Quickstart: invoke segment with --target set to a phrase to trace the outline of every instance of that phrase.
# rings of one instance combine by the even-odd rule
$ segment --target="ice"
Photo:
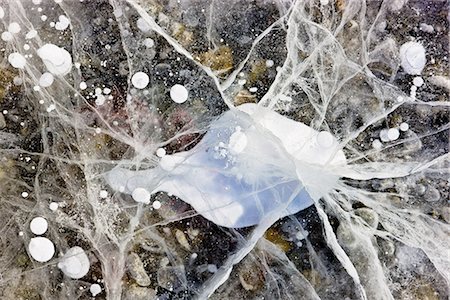
[[[426,63],[426,52],[424,47],[420,43],[416,42],[407,42],[400,47],[400,55],[401,65],[406,73],[413,75],[420,75]]]
[[[84,250],[80,246],[76,246],[67,250],[63,256],[58,263],[58,268],[61,269],[64,274],[69,277],[75,279],[79,279],[83,277],[88,273],[90,266],[89,258],[87,256]]]
[[[47,87],[51,86],[54,81],[54,78],[52,74],[48,72],[46,72],[40,77],[39,81],[39,85],[42,87]]]
[[[30,229],[32,232],[33,233],[37,235],[41,235],[45,233],[47,231],[48,227],[48,223],[46,219],[42,217],[34,217],[30,223]]]
[[[23,69],[24,68],[26,64],[26,60],[24,56],[22,54],[18,53],[11,53],[8,57],[8,62],[15,68],[19,69]]]
[[[444,1],[421,0],[283,1],[210,1],[148,1],[126,0],[67,1],[44,0],[22,1],[4,0],[0,7],[3,63],[0,79],[0,252],[0,299],[82,299],[91,297],[109,299],[448,299],[450,278],[449,238],[449,121],[448,4]],[[49,227],[42,235],[28,227],[36,216],[45,219]]]
[[[101,293],[102,290],[100,285],[98,284],[92,284],[89,289],[93,297],[94,297]]]
[[[49,204],[49,208],[51,211],[55,211],[57,210],[59,206],[58,203],[54,202],[52,202]]]
[[[11,22],[8,27],[8,31],[13,34],[15,34],[19,33],[21,29],[19,24],[16,22]]]
[[[149,82],[149,78],[148,75],[143,72],[136,72],[132,77],[131,81],[134,87],[139,88],[137,89],[142,89],[146,88]]]
[[[138,187],[132,191],[132,196],[133,198],[136,202],[148,204],[150,202],[150,198],[151,194],[144,188]],[[133,179],[131,178],[130,178],[131,180]]]
[[[172,100],[176,103],[180,104],[185,102],[188,98],[188,92],[186,88],[183,85],[177,84],[173,86],[172,86],[170,90],[170,96]]]
[[[1,39],[4,41],[9,41],[13,40],[14,36],[8,31],[4,32],[1,35]]]
[[[36,51],[38,56],[41,58],[46,67],[48,71],[55,75],[59,75],[63,76],[69,73],[72,68],[72,58],[69,52],[63,48],[61,48],[53,44],[45,44],[40,48]]]
[[[258,224],[269,215],[276,215],[277,219],[293,214],[311,205],[336,184],[338,178],[332,171],[328,173],[323,170],[319,178],[307,178],[305,174],[315,177],[316,169],[315,165],[328,165],[333,166],[345,164],[344,154],[337,147],[331,148],[333,144],[338,145],[330,134],[319,133],[304,124],[293,122],[269,110],[250,104],[239,107],[245,112],[229,111],[216,121],[200,143],[191,152],[177,153],[177,161],[171,162],[169,168],[165,162],[174,160],[168,155],[164,156],[163,166],[143,172],[133,173],[117,170],[113,171],[106,177],[113,187],[126,186],[125,193],[131,193],[135,201],[145,203],[151,201],[147,188],[154,193],[163,191],[181,198],[207,219],[221,226],[236,228],[251,226]],[[316,147],[312,141],[315,136],[320,137],[321,143]],[[279,196],[289,201],[285,203],[276,201]],[[278,141],[285,141],[284,148],[279,148]],[[156,186],[151,185],[155,180],[160,180]],[[289,138],[284,138],[285,133],[289,133]],[[172,172],[166,175],[165,171]]]
[[[46,262],[50,260],[53,256],[55,252],[55,248],[53,242],[48,239],[44,237],[33,237],[35,238],[31,238],[29,243],[28,248],[30,254],[33,259],[39,262]]]

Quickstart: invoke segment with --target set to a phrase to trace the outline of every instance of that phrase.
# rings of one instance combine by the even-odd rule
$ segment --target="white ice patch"
[[[33,259],[39,262],[46,262],[50,260],[53,256],[55,252],[55,248],[53,243],[48,239],[44,237],[36,237],[31,239],[29,244],[28,247],[29,252]]]
[[[161,158],[166,155],[166,150],[163,148],[158,148],[156,151],[156,155]]]
[[[79,279],[85,276],[89,272],[90,264],[89,259],[85,252],[81,247],[76,246],[69,249],[63,256],[57,266],[67,276],[73,279]]]
[[[179,84],[175,84],[175,85],[171,87],[170,92],[170,96],[172,100],[176,103],[180,104],[186,102],[188,98],[188,91],[184,86]]]
[[[148,86],[149,81],[149,77],[146,73],[142,72],[138,72],[134,74],[131,79],[131,82],[135,88],[139,89],[143,89]]]
[[[72,67],[72,58],[69,52],[63,48],[57,46],[53,44],[46,44],[36,51],[38,55],[42,60],[49,72],[55,75],[63,76],[67,74],[71,71]]]
[[[19,69],[23,69],[24,68],[26,64],[26,60],[24,56],[22,54],[15,52],[16,53],[11,53],[8,57],[8,62],[15,68]]]
[[[105,190],[101,190],[99,193],[100,198],[105,199],[108,197],[108,192]]]

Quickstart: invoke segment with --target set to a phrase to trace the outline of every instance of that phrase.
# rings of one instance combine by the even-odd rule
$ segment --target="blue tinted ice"
[[[190,151],[163,156],[157,168],[135,172],[117,168],[107,175],[109,183],[115,188],[131,194],[137,188],[146,188],[153,193],[163,191],[178,197],[192,206],[199,214],[218,225],[236,228],[256,225],[269,215],[278,219],[297,212],[310,206],[321,196],[333,187],[337,177],[322,167],[326,164],[346,164],[342,151],[338,150],[336,141],[330,134],[317,132],[306,125],[290,120],[276,113],[253,104],[247,104],[238,109],[230,110],[212,123],[209,130],[198,144]]]

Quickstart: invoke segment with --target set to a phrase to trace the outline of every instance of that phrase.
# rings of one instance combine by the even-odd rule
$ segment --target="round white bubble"
[[[33,233],[37,235],[41,235],[45,233],[46,232],[48,228],[48,224],[47,220],[42,217],[35,217],[30,223],[30,229],[32,232]]]
[[[43,74],[42,74],[39,80],[39,85],[42,87],[47,87],[51,86],[54,81],[54,77],[51,73],[47,72]]]
[[[171,87],[170,92],[170,96],[173,101],[180,104],[185,102],[188,98],[188,91],[184,86],[179,84],[175,84],[175,85]]]
[[[404,132],[407,131],[408,131],[409,127],[409,124],[408,124],[404,122],[402,124],[401,122],[399,129],[400,127],[400,130]]]
[[[414,86],[419,87],[421,87],[424,83],[424,81],[422,77],[418,76],[414,78],[413,81]]]
[[[13,22],[11,23],[10,23],[8,27],[8,31],[13,34],[19,33],[21,29],[19,24],[17,22]]]
[[[1,34],[1,39],[4,41],[11,41],[13,39],[13,35],[8,31],[6,31]]]
[[[387,135],[390,140],[393,141],[398,139],[400,135],[399,130],[396,128],[391,128],[387,131]]]
[[[426,63],[426,52],[424,47],[420,43],[414,42],[407,42],[400,47],[400,57],[401,65],[404,70],[407,74],[414,75],[420,75]]]
[[[166,150],[163,148],[158,148],[156,151],[156,155],[161,158],[162,157],[166,155]]]
[[[382,144],[380,140],[379,139],[375,139],[372,143],[372,147],[377,150],[380,150],[382,148]]]
[[[100,285],[98,284],[92,284],[89,289],[93,297],[94,297],[100,293],[101,293],[102,289]]]
[[[58,209],[59,205],[57,202],[51,202],[49,205],[49,209],[52,211],[56,211]]]
[[[272,60],[266,60],[265,64],[267,68],[273,67],[274,65],[274,61]]]
[[[380,132],[379,136],[382,142],[386,142],[390,141],[389,137],[388,136],[388,130],[386,129],[382,129]]]
[[[141,188],[135,188],[132,193],[132,197],[135,201],[140,203],[149,204],[151,195],[149,191],[147,189]]]
[[[156,202],[155,200],[152,204],[152,206],[154,209],[158,209],[161,208],[161,202],[156,200]]]
[[[46,44],[37,50],[37,55],[41,58],[48,71],[55,75],[61,75],[63,76],[69,73],[72,67],[72,58],[69,52],[63,48],[57,46],[53,44]]]
[[[53,256],[55,252],[55,248],[53,242],[48,239],[44,237],[36,237],[31,239],[29,244],[28,247],[29,252],[33,259],[39,262],[46,262],[50,260]]]
[[[136,72],[132,77],[131,82],[134,87],[138,89],[143,89],[148,86],[149,81],[149,77],[146,73],[142,72]]]
[[[149,38],[146,38],[144,41],[144,45],[148,48],[152,48],[154,45],[155,44],[153,39]]]
[[[89,272],[90,264],[89,259],[84,250],[80,246],[76,246],[69,249],[64,255],[61,259],[57,266],[62,270],[65,275],[71,278],[75,279],[79,279],[85,276]]]
[[[8,57],[8,62],[15,68],[19,69],[23,69],[24,68],[26,64],[26,60],[24,56],[22,54],[15,52],[16,53],[11,53]]]

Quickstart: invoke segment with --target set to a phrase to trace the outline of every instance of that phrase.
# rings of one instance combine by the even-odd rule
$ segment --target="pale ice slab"
[[[275,215],[279,218],[295,213],[308,207],[333,188],[339,177],[333,173],[333,168],[346,164],[346,159],[335,138],[329,133],[324,132],[320,133],[306,125],[296,122],[268,109],[252,104],[245,104],[224,114],[212,124],[208,132],[199,144],[192,150],[162,157],[160,164],[157,168],[135,172],[121,168],[114,168],[106,177],[109,184],[115,189],[132,195],[137,202],[149,203],[148,196],[143,202],[136,191],[148,190],[154,192],[163,191],[176,196],[189,204],[202,216],[220,226],[239,228],[259,224],[267,215]]]

